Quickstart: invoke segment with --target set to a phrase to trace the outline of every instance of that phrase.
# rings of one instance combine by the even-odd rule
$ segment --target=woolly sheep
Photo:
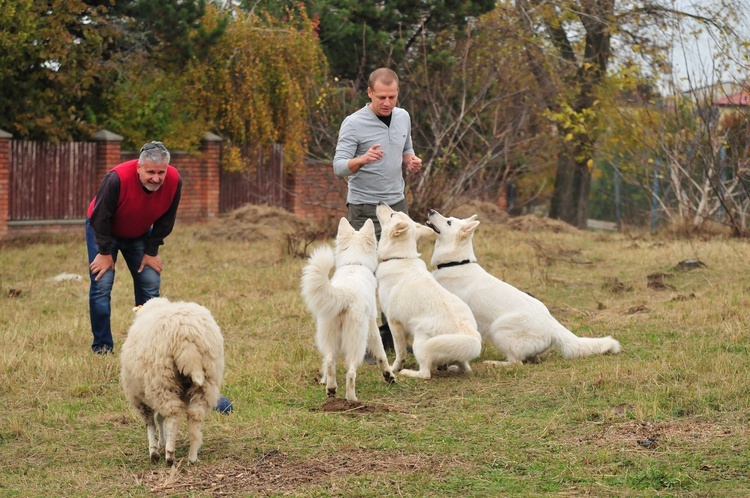
[[[202,423],[219,398],[224,366],[223,336],[209,310],[195,303],[183,302],[171,302],[166,298],[154,298],[135,310],[136,316],[121,350],[121,381],[126,397],[146,424],[151,462],[158,463],[161,449],[166,448],[166,463],[173,466],[176,439],[181,415],[186,413],[190,442],[188,459],[191,464],[197,462],[197,454],[202,442]],[[159,428],[159,436],[157,445],[155,419]]]

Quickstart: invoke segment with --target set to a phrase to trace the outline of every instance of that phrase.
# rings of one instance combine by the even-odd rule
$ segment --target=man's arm
[[[146,242],[146,255],[151,256],[158,256],[159,246],[164,244],[164,239],[172,232],[175,222],[178,208],[181,196],[182,178],[180,177],[178,181],[178,185],[172,202],[168,210],[159,218],[154,222],[151,232]]]
[[[107,255],[111,254],[113,240],[111,223],[116,210],[120,192],[120,180],[119,175],[113,172],[108,172],[103,179],[98,192],[97,192],[95,204],[91,216],[91,227],[94,232],[100,254]]]

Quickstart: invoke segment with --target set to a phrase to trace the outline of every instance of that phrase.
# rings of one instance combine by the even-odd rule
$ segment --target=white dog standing
[[[539,355],[551,348],[555,348],[567,359],[605,353],[618,353],[621,348],[620,343],[611,337],[595,338],[578,337],[558,322],[542,302],[486,272],[477,262],[472,243],[473,234],[479,224],[475,215],[465,219],[447,218],[432,209],[428,215],[427,226],[431,227],[437,235],[431,263],[434,268],[433,274],[439,283],[466,302],[473,312],[482,336],[506,356],[506,362],[492,362],[504,365],[519,364],[528,360],[536,360]]]
[[[342,356],[347,367],[346,382],[346,399],[351,402],[357,401],[355,390],[357,368],[362,362],[368,348],[377,361],[386,382],[393,382],[395,378],[389,365],[377,324],[376,281],[375,272],[377,265],[377,242],[373,222],[368,219],[360,231],[356,231],[343,216],[339,222],[335,251],[328,246],[322,246],[313,251],[301,279],[302,295],[308,307],[315,317],[317,322],[316,343],[323,357],[320,383],[326,385],[328,396],[334,397],[337,389],[336,372],[336,359]],[[329,274],[334,265],[336,269],[333,278],[329,280]]]
[[[408,376],[429,379],[433,369],[446,364],[457,364],[459,370],[471,372],[469,361],[479,356],[481,352],[481,339],[474,317],[466,304],[438,284],[417,251],[417,242],[421,235],[432,236],[432,230],[411,220],[405,213],[395,211],[385,204],[377,206],[376,213],[382,229],[378,252],[381,259],[377,272],[379,301],[393,335],[396,354],[393,370]],[[419,365],[419,371],[402,369],[405,356],[407,335],[413,338],[412,350]]]

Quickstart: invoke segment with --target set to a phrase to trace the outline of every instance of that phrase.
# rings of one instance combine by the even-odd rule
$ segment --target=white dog
[[[386,381],[393,382],[395,378],[387,360],[377,323],[376,283],[375,271],[377,267],[377,242],[373,222],[368,219],[360,231],[356,231],[343,216],[338,227],[335,252],[328,246],[322,246],[313,251],[301,279],[302,295],[310,311],[315,315],[317,323],[316,343],[323,357],[320,383],[326,385],[328,396],[334,397],[337,389],[336,374],[336,359],[342,356],[347,367],[346,382],[346,399],[351,402],[357,401],[355,390],[356,370],[363,360],[367,349],[371,351],[377,362]],[[336,269],[333,278],[329,281],[329,273],[335,264]]]
[[[408,376],[430,379],[432,369],[443,365],[456,363],[460,371],[471,372],[469,361],[481,354],[481,337],[477,330],[476,322],[468,306],[437,283],[417,251],[417,242],[421,235],[432,236],[432,230],[411,220],[407,214],[394,211],[387,205],[381,203],[377,208],[376,213],[382,229],[378,252],[381,259],[377,272],[379,300],[393,336],[396,355],[393,370]],[[406,350],[407,335],[413,338],[412,350],[419,365],[419,371],[402,369]]]
[[[479,223],[474,215],[466,219],[446,218],[436,211],[430,210],[427,223],[437,234],[431,263],[434,268],[433,274],[439,283],[466,302],[473,312],[482,336],[506,356],[506,362],[489,362],[503,365],[520,364],[525,361],[536,361],[539,355],[551,348],[555,348],[567,359],[602,353],[618,353],[621,348],[620,343],[611,337],[595,338],[578,337],[558,322],[543,303],[486,272],[477,262],[472,243],[473,234]]]

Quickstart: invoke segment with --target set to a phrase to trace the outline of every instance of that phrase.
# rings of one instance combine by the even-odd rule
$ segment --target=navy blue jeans
[[[91,324],[93,336],[92,350],[96,352],[112,352],[114,347],[110,321],[111,311],[111,293],[115,277],[115,270],[111,268],[96,282],[94,274],[89,270],[90,282],[89,305]],[[147,233],[142,237],[131,239],[113,239],[112,257],[116,263],[118,254],[121,253],[133,278],[134,288],[135,306],[141,305],[150,299],[159,296],[160,282],[160,274],[147,265],[140,274],[138,271],[145,253]],[[88,218],[86,224],[86,239],[89,263],[91,264],[98,253],[98,246]]]

